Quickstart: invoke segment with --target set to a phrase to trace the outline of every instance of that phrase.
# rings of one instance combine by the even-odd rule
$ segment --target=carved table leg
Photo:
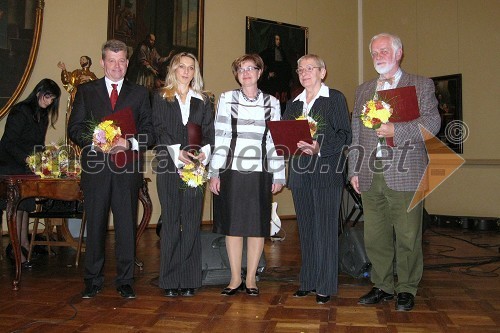
[[[17,208],[19,201],[19,190],[16,184],[9,184],[7,191],[7,219],[9,234],[12,245],[15,260],[16,274],[14,279],[12,283],[12,290],[16,291],[19,290],[19,285],[21,277],[21,253],[16,220],[17,218]]]

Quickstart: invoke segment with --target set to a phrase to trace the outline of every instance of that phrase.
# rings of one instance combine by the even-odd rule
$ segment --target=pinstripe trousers
[[[161,251],[160,257],[159,287],[163,289],[192,288],[199,288],[202,284],[202,273],[200,229],[204,191],[197,188],[181,189],[181,181],[178,174],[157,174],[157,185],[162,215],[162,226],[160,236]]]
[[[340,186],[325,188],[297,187],[292,188],[292,194],[296,212],[301,248],[301,255],[302,263],[300,273],[300,290],[316,290],[318,294],[325,295],[336,295],[338,287],[338,221],[342,190]]]

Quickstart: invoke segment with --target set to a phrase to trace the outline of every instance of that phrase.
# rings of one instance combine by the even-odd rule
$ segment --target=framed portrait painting
[[[165,78],[170,58],[180,52],[189,52],[195,55],[202,68],[203,60],[203,32],[204,0],[109,0],[108,19],[108,39],[117,39],[126,43],[129,48],[130,63],[128,72],[134,75],[134,66],[140,66],[136,61],[144,63],[144,59],[137,59],[138,51],[142,48],[155,49],[156,55],[151,55],[151,51],[147,51],[148,60],[150,67],[154,69],[156,79],[161,80]],[[136,80],[130,77],[128,73],[128,79]]]
[[[250,17],[246,17],[246,53],[256,53],[260,55],[264,62],[264,70],[259,83],[259,88],[263,91],[276,97],[280,102],[283,110],[288,100],[298,95],[302,90],[296,71],[297,67],[297,60],[302,56],[307,54],[308,40],[308,28],[284,23]]]
[[[463,153],[463,143],[467,132],[462,117],[462,74],[445,75],[431,78],[434,81],[436,97],[438,101],[438,108],[441,119],[441,125],[440,130],[437,136],[440,140],[450,148],[457,153]]]

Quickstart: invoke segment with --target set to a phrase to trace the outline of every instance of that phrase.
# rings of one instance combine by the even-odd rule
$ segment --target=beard
[[[375,64],[375,69],[380,75],[386,74],[393,70],[396,65],[397,62],[394,55],[390,62],[387,62],[387,63],[383,65],[379,65]]]

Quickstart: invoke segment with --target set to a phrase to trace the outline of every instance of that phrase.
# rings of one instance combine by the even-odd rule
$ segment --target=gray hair
[[[318,66],[318,67],[325,68],[326,70],[326,65],[323,59],[317,55],[313,54],[307,54],[305,55],[304,55],[297,60],[297,65],[299,65],[301,61],[307,59],[311,59],[315,61]]]
[[[104,43],[102,47],[102,57],[103,61],[105,59],[106,51],[111,51],[116,53],[124,50],[128,59],[128,49],[127,45],[123,42],[119,40],[111,39]]]
[[[372,43],[377,39],[383,37],[390,38],[394,53],[395,52],[399,51],[398,50],[403,48],[402,42],[400,38],[396,35],[395,35],[388,33],[381,33],[372,37],[372,38],[369,44],[369,48],[370,54],[372,51]]]

